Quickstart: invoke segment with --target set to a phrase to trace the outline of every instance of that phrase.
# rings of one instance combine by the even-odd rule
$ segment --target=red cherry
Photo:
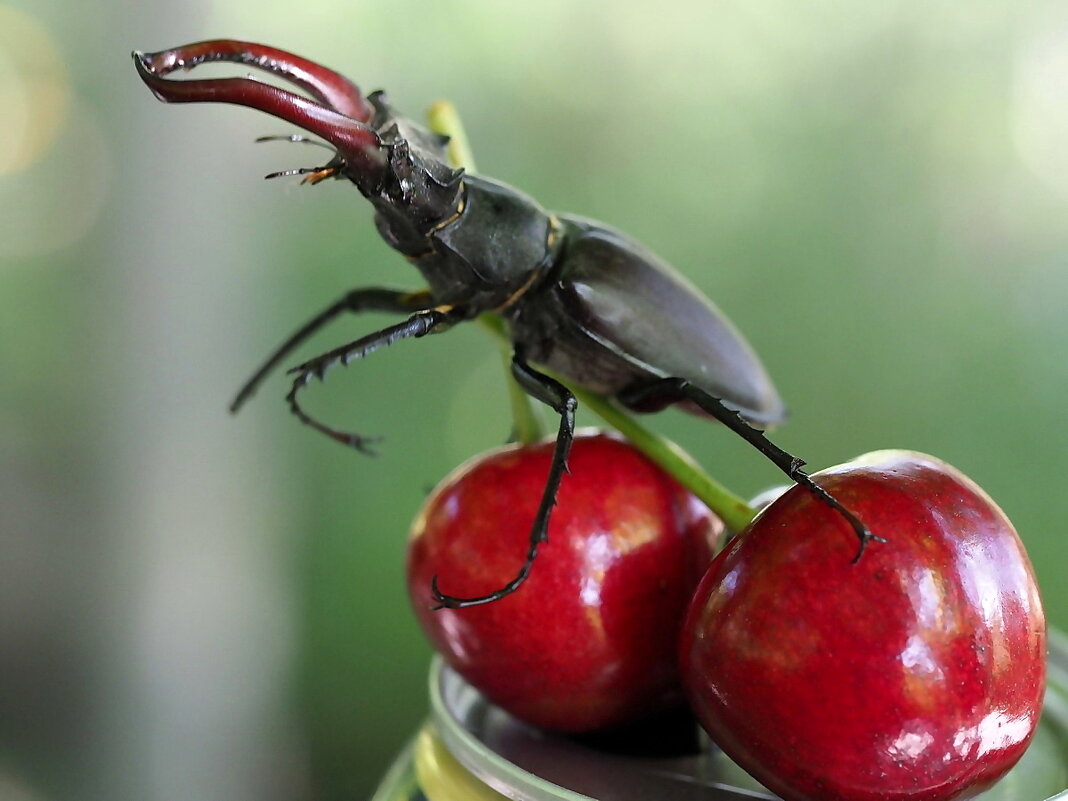
[[[454,669],[495,703],[525,721],[544,728],[573,732],[590,731],[629,721],[683,701],[676,656],[679,626],[721,529],[705,506],[628,444],[610,436],[585,434],[576,438],[549,527],[549,541],[541,547],[529,578],[515,593],[496,602],[470,608],[432,610],[431,579],[437,575],[442,593],[469,598],[499,589],[514,577],[527,552],[529,533],[549,468],[551,444],[508,448],[485,454],[460,467],[435,490],[414,524],[408,559],[408,588],[415,612],[430,641]]]
[[[969,797],[991,785],[1019,759],[1033,735],[1041,710],[1045,679],[1046,625],[1030,562],[1010,521],[983,491],[957,470],[931,457],[904,451],[884,451],[818,474],[818,481],[887,543],[870,543],[858,562],[856,536],[842,518],[803,489],[794,488],[774,502],[715,560],[697,592],[685,622],[680,644],[681,668],[691,702],[702,724],[722,749],[763,784],[787,799],[928,800]]]

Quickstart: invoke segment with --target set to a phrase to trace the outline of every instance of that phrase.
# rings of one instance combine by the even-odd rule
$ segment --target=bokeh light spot
[[[1034,174],[1061,193],[1068,194],[1068,149],[1063,145],[1068,138],[1068,18],[1063,18],[1035,37],[1021,52],[1017,64],[1014,90],[1013,131],[1015,145],[1020,158]]]
[[[0,223],[0,265],[14,267],[27,259],[57,252],[78,242],[91,230],[103,211],[110,187],[112,172],[111,146],[96,109],[74,98],[69,125],[64,126],[56,148],[34,169],[0,177],[0,205],[4,210]]]
[[[70,94],[66,69],[55,41],[45,29],[30,16],[9,6],[0,5],[0,106],[4,111],[5,124],[0,127],[0,176],[25,170],[44,155],[54,143],[67,115]]]

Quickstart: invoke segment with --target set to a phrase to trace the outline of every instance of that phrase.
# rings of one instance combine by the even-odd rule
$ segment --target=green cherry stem
[[[541,440],[546,434],[542,419],[533,406],[530,396],[525,393],[511,373],[512,343],[504,331],[504,321],[498,316],[491,313],[485,313],[476,318],[476,323],[496,337],[499,344],[513,422],[513,434],[516,442],[525,445],[533,444]]]

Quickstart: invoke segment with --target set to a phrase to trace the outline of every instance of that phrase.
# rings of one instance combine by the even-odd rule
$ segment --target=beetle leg
[[[663,378],[639,385],[619,394],[618,399],[626,406],[643,404],[660,400],[689,400],[725,425],[752,445],[796,483],[801,485],[824,503],[831,507],[844,517],[859,538],[859,547],[853,561],[859,561],[870,541],[886,542],[883,538],[874,535],[855,515],[824,489],[814,482],[803,469],[805,462],[778,447],[767,438],[763,430],[753,427],[736,411],[720,400],[685,379],[677,378]]]
[[[419,311],[403,322],[390,326],[323,354],[288,371],[296,376],[286,399],[293,414],[304,423],[337,441],[372,456],[375,452],[368,446],[374,439],[332,428],[309,416],[298,403],[297,394],[315,377],[322,380],[327,370],[338,364],[345,366],[354,359],[359,359],[380,348],[406,338],[419,338],[461,318],[449,306]]]
[[[403,313],[424,310],[432,306],[432,300],[428,290],[410,292],[381,288],[358,288],[350,291],[310,320],[295,332],[277,348],[242,387],[230,405],[230,411],[235,414],[256,391],[262,382],[290,352],[323,327],[345,312],[359,313],[365,311],[374,311]]]
[[[521,388],[536,399],[549,406],[560,415],[560,423],[547,480],[530,534],[528,551],[524,562],[516,576],[502,588],[483,596],[461,598],[444,594],[439,589],[437,576],[433,577],[431,589],[438,608],[462,608],[490,603],[501,599],[516,591],[529,575],[541,544],[548,540],[548,525],[563,475],[567,470],[567,459],[574,438],[575,418],[577,402],[574,396],[565,386],[548,376],[535,370],[526,362],[521,348],[517,346],[513,354],[512,372]]]

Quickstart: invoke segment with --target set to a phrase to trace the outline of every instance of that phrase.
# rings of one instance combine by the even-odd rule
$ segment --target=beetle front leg
[[[721,399],[715,397],[686,380],[679,378],[666,378],[655,380],[633,387],[618,395],[619,401],[627,406],[636,406],[663,401],[689,400],[751,444],[796,483],[804,487],[821,501],[834,509],[842,515],[857,535],[860,544],[853,561],[859,561],[870,541],[886,542],[883,538],[874,535],[855,515],[824,489],[814,482],[804,469],[805,461],[788,453],[771,442],[762,430],[752,426],[736,411],[725,405]]]
[[[378,438],[370,438],[332,428],[313,418],[304,411],[297,401],[297,395],[310,381],[313,376],[322,380],[329,369],[338,364],[346,366],[353,360],[362,358],[374,351],[403,339],[422,337],[464,317],[451,307],[439,307],[418,312],[402,322],[365,336],[352,342],[323,354],[288,371],[296,376],[286,399],[293,414],[304,423],[337,441],[369,455],[376,455],[368,444]]]
[[[256,391],[261,383],[289,353],[320,329],[345,312],[357,313],[367,311],[406,313],[425,310],[431,307],[433,302],[428,290],[410,292],[374,287],[353,289],[306,323],[279,346],[241,388],[229,407],[232,413],[236,413]]]
[[[567,460],[574,437],[577,402],[575,396],[561,383],[534,369],[526,362],[521,348],[517,346],[513,355],[511,369],[520,387],[537,400],[549,406],[560,415],[560,422],[548,476],[530,534],[528,551],[524,562],[516,576],[502,588],[483,596],[461,598],[444,594],[439,589],[437,575],[432,580],[431,591],[438,605],[434,608],[462,608],[490,603],[501,599],[516,591],[529,575],[541,544],[548,540],[548,525],[563,476],[567,469]]]

